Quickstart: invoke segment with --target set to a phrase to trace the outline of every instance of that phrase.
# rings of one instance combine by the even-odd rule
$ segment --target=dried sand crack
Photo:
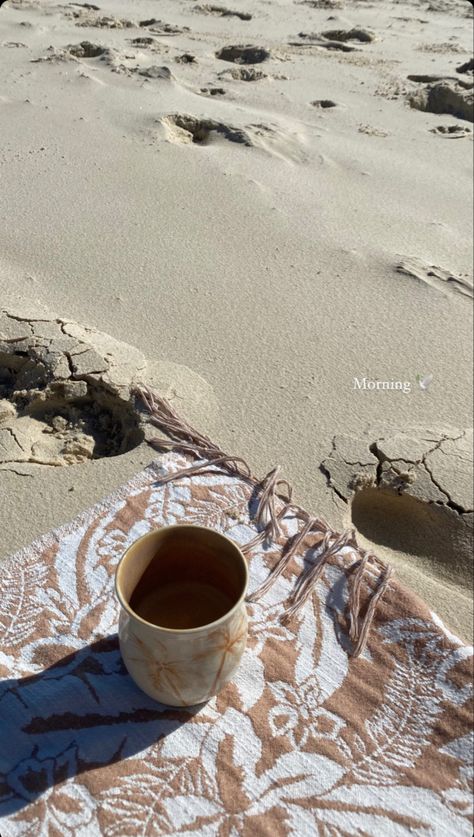
[[[94,330],[85,328],[73,322],[57,318],[34,320],[3,311],[0,316],[0,465],[22,462],[51,465],[75,464],[86,460],[123,453],[139,444],[144,438],[144,423],[135,411],[131,391],[146,365],[144,357],[136,350]]]
[[[332,491],[346,506],[352,523],[361,534],[374,544],[385,546],[401,554],[433,558],[437,575],[452,581],[463,578],[472,565],[473,509],[472,486],[472,429],[460,431],[453,428],[433,428],[426,430],[419,426],[402,429],[371,427],[363,437],[337,436],[333,438],[331,454],[319,464]]]
[[[96,459],[124,454],[157,435],[149,414],[137,401],[135,388],[148,382],[172,401],[177,398],[192,410],[199,404],[199,414],[204,408],[207,422],[218,411],[214,393],[205,380],[188,368],[170,362],[147,360],[139,350],[100,331],[50,313],[39,314],[22,306],[21,310],[0,310],[0,470],[9,470],[21,476],[34,474],[37,467],[74,465]]]

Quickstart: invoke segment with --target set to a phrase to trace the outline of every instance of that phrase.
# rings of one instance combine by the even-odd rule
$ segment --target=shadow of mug
[[[166,707],[145,695],[136,685],[125,669],[120,653],[117,634],[95,642],[63,658],[38,674],[21,679],[3,680],[0,687],[0,816],[11,815],[33,802],[50,788],[66,779],[92,769],[109,765],[140,752],[178,729],[200,711],[201,707],[180,708]]]

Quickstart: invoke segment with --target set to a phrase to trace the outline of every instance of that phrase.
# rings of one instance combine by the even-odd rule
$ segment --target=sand
[[[105,374],[117,353],[119,402],[135,375],[140,375],[226,450],[244,456],[258,475],[279,463],[303,506],[326,517],[336,528],[355,523],[363,541],[395,565],[399,577],[425,598],[451,629],[466,640],[472,636],[471,562],[468,556],[473,504],[468,484],[471,473],[472,368],[472,9],[467,0],[388,2],[229,0],[228,8],[179,0],[98,0],[99,10],[41,0],[7,0],[0,9],[0,309],[14,315],[17,333],[0,331],[0,369],[4,368],[4,402],[11,402],[5,378],[13,344],[24,327],[37,363],[53,337],[42,337],[34,320],[56,327],[73,321],[80,344],[74,382]],[[123,447],[103,445],[96,460],[86,420],[80,442],[58,421],[44,444],[44,415],[27,424],[17,402],[0,411],[0,435],[10,440],[0,454],[0,559],[76,514],[122,482],[154,458],[144,432]],[[21,422],[24,433],[20,454],[10,443]],[[95,351],[110,364],[97,371]],[[446,531],[446,550],[438,538]],[[133,359],[124,372],[123,357]]]

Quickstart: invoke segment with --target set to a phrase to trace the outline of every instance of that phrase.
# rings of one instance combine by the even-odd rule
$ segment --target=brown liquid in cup
[[[212,623],[227,613],[232,608],[232,600],[221,591],[209,584],[183,581],[168,584],[144,594],[142,598],[134,604],[133,608],[140,617],[158,626],[174,629],[189,629]]]
[[[199,545],[194,548],[184,541],[180,542],[175,540],[169,546],[165,543],[158,551],[139,580],[130,598],[130,607],[136,614],[149,623],[165,628],[181,630],[196,628],[215,622],[231,610],[241,595],[241,579],[236,572],[230,573],[225,556]]]

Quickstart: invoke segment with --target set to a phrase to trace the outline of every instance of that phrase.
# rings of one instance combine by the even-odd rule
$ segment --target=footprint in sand
[[[204,87],[199,89],[199,94],[207,96],[218,96],[225,95],[226,91],[224,88],[218,87]]]
[[[237,67],[239,68],[231,68],[221,71],[218,75],[219,78],[224,78],[229,76],[235,80],[250,82],[252,82],[268,78],[268,75],[262,71],[254,69],[253,67],[243,68]]]
[[[421,43],[416,48],[417,51],[425,53],[430,53],[443,55],[458,54],[463,54],[467,51],[461,44],[457,44],[450,41],[445,42],[429,43]]]
[[[32,63],[50,62],[55,63],[65,61],[72,61],[78,59],[102,58],[108,56],[111,51],[109,48],[83,40],[80,44],[68,45],[63,48],[49,47],[45,55],[35,59],[32,59]]]
[[[127,19],[110,16],[105,16],[99,15],[93,11],[84,8],[83,9],[66,13],[66,16],[74,18],[76,27],[85,27],[111,29],[119,29],[136,28],[136,23]]]
[[[157,44],[156,38],[150,36],[148,37],[143,36],[139,37],[128,39],[128,43],[137,48],[147,49],[152,47]]]
[[[357,41],[361,43],[369,43],[375,41],[375,34],[369,31],[361,28],[355,27],[349,30],[327,30],[322,32],[321,34],[326,40],[345,43],[349,41]]]
[[[235,126],[210,118],[202,118],[187,114],[180,114],[174,113],[165,115],[157,121],[161,127],[164,138],[173,143],[189,145],[208,146],[217,140],[222,139],[251,148],[258,149],[266,153],[284,160],[301,163],[306,159],[302,147],[302,137],[296,133],[292,134],[278,126],[274,127],[260,123],[254,123],[243,126]]]
[[[184,53],[180,55],[174,57],[174,62],[181,64],[194,64],[198,63],[196,56],[190,53]]]
[[[171,114],[164,116],[160,121],[166,130],[167,138],[173,143],[207,145],[219,135],[231,142],[242,144],[248,146],[252,145],[251,137],[244,129],[238,128],[213,119],[199,118],[186,114]]]
[[[340,9],[344,8],[343,0],[297,0],[297,5],[305,5],[317,9]]]
[[[153,18],[138,21],[107,15],[99,14],[99,7],[95,7],[90,4],[73,4],[82,7],[74,10],[66,10],[64,14],[66,17],[74,19],[77,27],[113,29],[146,28],[153,34],[164,36],[169,36],[181,34],[190,31],[188,26],[182,27],[167,23],[159,19]]]
[[[83,41],[78,44],[72,44],[60,49],[53,47],[48,48],[46,55],[40,57],[32,60],[32,63],[40,63],[44,62],[55,63],[60,63],[70,61],[76,61],[80,63],[84,60],[96,59],[106,64],[112,72],[131,75],[139,71],[135,61],[135,55],[124,52],[87,41]]]
[[[468,89],[472,89],[473,85],[472,81],[467,81],[454,76],[450,76],[434,74],[409,74],[407,77],[408,80],[418,83],[428,83],[452,81],[461,87]]]
[[[358,133],[365,134],[369,136],[379,137],[383,138],[389,136],[389,132],[388,132],[383,129],[373,126],[366,124],[359,124],[358,129]]]
[[[337,107],[337,103],[332,100],[326,99],[322,99],[318,100],[315,100],[310,103],[313,107],[324,109],[329,109]]]
[[[430,132],[434,133],[444,138],[449,139],[463,138],[464,137],[472,136],[472,130],[468,127],[457,125],[440,125],[430,129]]]
[[[194,7],[195,12],[196,11],[207,14],[212,14],[224,17],[236,17],[243,21],[250,21],[253,16],[249,13],[233,10],[227,8],[219,5],[203,4],[199,4]]]
[[[185,33],[190,31],[189,27],[185,26],[182,27],[167,23],[155,18],[151,18],[140,21],[138,25],[143,28],[148,28],[150,32],[162,36],[169,35],[171,36]]]
[[[215,53],[216,57],[221,60],[239,64],[254,64],[261,63],[267,60],[271,57],[271,53],[266,48],[250,45],[230,45],[222,48]]]
[[[445,295],[454,294],[473,299],[473,289],[472,280],[470,281],[467,276],[456,275],[449,271],[434,265],[430,265],[426,263],[421,259],[414,257],[409,258],[404,258],[397,264],[395,269],[399,273],[413,278],[417,280],[421,283],[431,287]]]
[[[9,0],[9,7],[18,10],[35,9],[39,9],[41,6],[40,0]]]
[[[408,102],[411,108],[436,114],[449,114],[467,121],[474,122],[474,97],[473,88],[466,89],[466,85],[456,81],[447,80],[428,84],[421,90],[408,94]]]
[[[174,78],[169,68],[165,66],[159,66],[153,65],[148,67],[140,69],[137,71],[139,75],[148,79],[169,80]]]
[[[108,54],[109,50],[108,48],[98,44],[94,44],[88,41],[84,41],[75,45],[70,45],[65,48],[70,55],[77,58],[97,58]]]
[[[464,73],[472,75],[474,74],[474,57],[467,62],[456,68],[456,72],[462,74],[460,73]]]
[[[68,4],[71,6],[78,7],[86,9],[90,11],[100,11],[100,7],[96,5],[88,3],[72,2]]]
[[[289,46],[305,47],[303,46],[317,47],[328,50],[334,50],[348,53],[351,52],[358,51],[357,48],[341,41],[330,40],[318,33],[310,33],[300,32],[298,35],[299,41],[289,41]]]
[[[392,552],[386,556],[389,560],[394,554],[406,558],[417,558],[429,560],[438,576],[457,582],[465,583],[466,573],[471,574],[472,566],[473,501],[472,494],[472,429],[464,431],[448,427],[415,427],[370,427],[364,436],[336,436],[333,440],[332,451],[320,466],[336,496],[347,505],[346,522],[355,526],[371,548],[385,547]],[[409,396],[425,398],[427,394],[417,387]]]

